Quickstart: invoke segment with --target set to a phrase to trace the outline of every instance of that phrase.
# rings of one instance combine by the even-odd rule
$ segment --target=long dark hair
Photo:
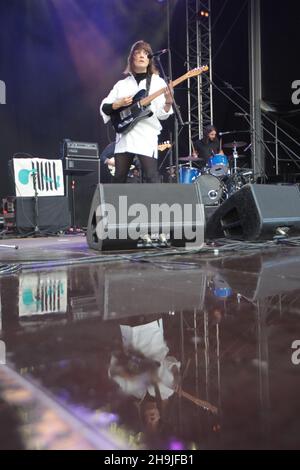
[[[215,126],[211,125],[206,127],[205,126],[203,133],[203,140],[205,144],[208,144],[209,142],[209,137],[208,137],[209,135],[212,131],[216,131],[217,134],[217,130]]]
[[[148,43],[143,40],[138,41],[132,45],[127,61],[127,65],[124,71],[124,74],[134,73],[133,63],[134,59],[134,53],[139,50],[144,50],[146,53],[151,54],[153,53],[152,49],[149,43]],[[158,71],[154,63],[153,58],[152,58],[150,59],[149,60],[149,64],[147,68],[147,74],[158,74]]]

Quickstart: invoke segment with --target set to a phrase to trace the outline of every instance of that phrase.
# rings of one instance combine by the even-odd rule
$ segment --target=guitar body
[[[165,93],[167,87],[165,87],[146,97],[146,90],[140,90],[133,98],[133,103],[129,106],[120,108],[111,114],[111,122],[117,134],[124,134],[129,131],[141,120],[151,116],[153,114],[149,107],[152,100]],[[173,81],[171,84],[174,87],[188,79],[199,75],[208,70],[208,66],[202,66],[187,72],[187,73]]]
[[[149,107],[150,106],[145,107],[140,104],[140,100],[144,98],[146,94],[146,90],[140,90],[133,98],[133,102],[130,106],[119,108],[118,110],[114,111],[111,117],[112,124],[116,132],[120,134],[124,134],[128,132],[141,120],[147,117],[149,117],[153,114]]]

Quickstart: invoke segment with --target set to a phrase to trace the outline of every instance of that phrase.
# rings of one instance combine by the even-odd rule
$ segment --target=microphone
[[[246,113],[235,112],[234,115],[236,117],[243,117],[250,116],[248,115],[250,114]]]
[[[151,54],[150,52],[147,57],[150,59],[154,58],[155,57],[159,56],[169,51],[169,49],[164,49],[160,50],[156,52]]]
[[[232,134],[232,132],[231,131],[228,131],[224,132],[219,132],[219,136],[228,135],[228,134]]]

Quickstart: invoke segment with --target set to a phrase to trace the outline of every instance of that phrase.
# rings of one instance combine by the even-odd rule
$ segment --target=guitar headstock
[[[166,151],[164,150],[168,149],[172,147],[172,144],[168,141],[167,141],[163,143],[158,145],[158,151]]]
[[[204,66],[198,67],[191,70],[186,73],[186,77],[189,78],[191,78],[199,75],[203,73],[203,72],[207,72],[209,69],[210,68],[206,65]]]

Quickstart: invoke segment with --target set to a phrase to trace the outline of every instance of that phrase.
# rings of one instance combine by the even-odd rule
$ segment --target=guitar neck
[[[144,98],[140,100],[140,104],[143,106],[147,106],[156,98],[164,93],[167,87],[165,87],[161,89]],[[171,82],[171,85],[173,88],[187,79],[187,74],[184,75]]]
[[[217,414],[218,412],[218,408],[212,405],[208,402],[195,397],[188,393],[183,390],[181,390],[180,393],[180,395],[196,404],[198,406],[202,408],[206,409],[210,411],[214,414]]]

